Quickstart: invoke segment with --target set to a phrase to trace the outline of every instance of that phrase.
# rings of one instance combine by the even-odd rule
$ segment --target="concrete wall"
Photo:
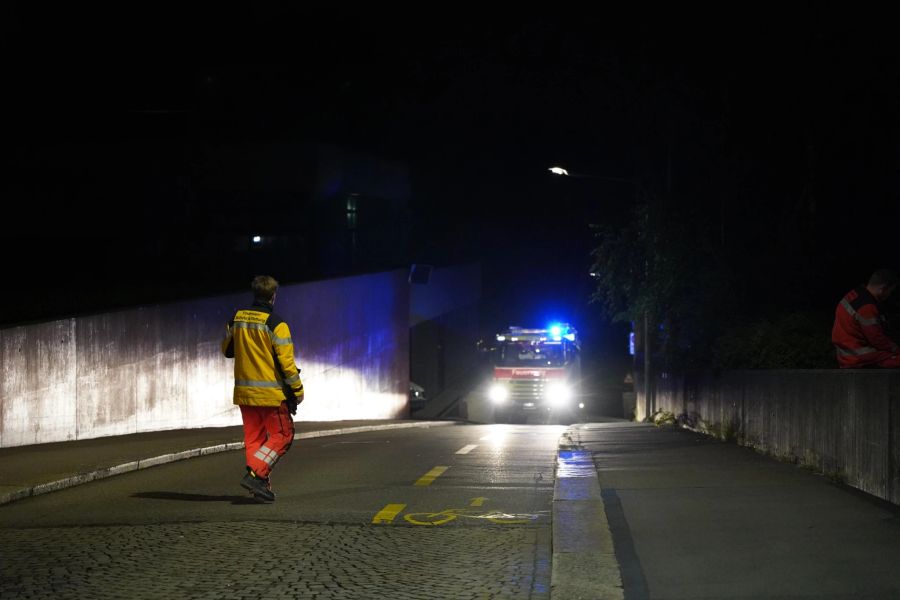
[[[463,308],[474,306],[480,302],[482,291],[482,272],[479,264],[456,267],[433,269],[427,284],[411,284],[410,291],[411,304],[409,323],[411,327]]]
[[[471,377],[477,365],[476,343],[479,335],[479,304],[481,297],[481,269],[479,265],[434,269],[427,284],[414,284],[410,286],[411,299],[410,316],[410,378],[425,388],[427,398],[434,399],[450,388],[456,388],[462,382]]]
[[[749,446],[776,457],[809,467],[854,487],[895,504],[900,504],[900,370],[829,370],[755,371],[724,372],[720,376],[707,373],[676,376],[664,374],[656,379],[656,410],[671,412],[686,426]]]
[[[424,387],[428,398],[434,399],[450,387],[458,387],[461,382],[472,377],[477,364],[476,344],[478,337],[478,306],[472,306],[456,310],[431,320],[419,324],[410,329],[411,358],[410,363],[411,367],[410,376],[413,381]]]
[[[247,293],[61,320],[0,330],[0,447],[70,440],[157,430],[240,424],[239,410],[232,404],[232,362],[219,353],[225,322],[251,299]],[[298,420],[329,420],[371,418],[401,418],[408,415],[409,345],[409,294],[406,271],[392,272],[286,286],[279,291],[275,310],[289,323],[306,391],[306,401],[298,408]]]

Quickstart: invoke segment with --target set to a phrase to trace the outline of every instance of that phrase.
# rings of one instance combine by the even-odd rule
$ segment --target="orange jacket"
[[[898,354],[898,345],[888,337],[884,327],[885,323],[878,302],[864,285],[847,293],[837,306],[832,334],[832,342],[835,347],[838,364],[842,368],[857,368],[875,364]]]

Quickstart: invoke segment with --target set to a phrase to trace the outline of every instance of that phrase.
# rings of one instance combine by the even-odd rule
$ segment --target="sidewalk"
[[[596,475],[598,486],[571,487],[568,494],[557,494],[557,500],[580,500],[558,515],[570,514],[578,528],[591,523],[593,541],[587,549],[576,536],[554,549],[554,558],[569,558],[554,567],[554,581],[569,583],[569,591],[553,598],[626,598],[642,600],[715,598],[721,600],[826,598],[847,600],[900,598],[900,508],[846,487],[800,467],[766,457],[749,449],[684,430],[637,423],[577,424],[567,433],[574,451],[560,464],[572,471],[587,467]],[[563,529],[565,518],[554,522],[554,542]],[[573,557],[557,556],[567,551],[577,553]]]
[[[243,448],[242,426],[160,431],[63,442],[4,448],[0,449],[0,505],[29,497],[127,472],[198,456]],[[295,422],[295,439],[299,439],[389,429],[454,425],[451,421],[399,420],[348,420],[320,422]]]

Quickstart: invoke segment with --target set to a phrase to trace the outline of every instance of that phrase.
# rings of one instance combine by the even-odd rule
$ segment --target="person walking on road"
[[[837,306],[832,334],[832,342],[835,347],[837,360],[840,368],[862,368],[869,367],[900,368],[900,347],[886,333],[881,305],[893,292],[897,286],[898,276],[896,272],[888,269],[879,269],[873,273],[866,285],[857,288],[847,293]]]
[[[271,488],[270,474],[277,461],[289,450],[294,437],[293,415],[304,398],[303,385],[294,358],[294,349],[289,328],[286,322],[272,311],[279,283],[271,276],[256,276],[251,283],[254,300],[251,307],[238,310],[226,326],[227,334],[222,343],[222,352],[226,357],[234,359],[234,384],[233,403],[240,406],[243,425],[247,472],[240,484],[258,499],[274,501],[275,495]]]

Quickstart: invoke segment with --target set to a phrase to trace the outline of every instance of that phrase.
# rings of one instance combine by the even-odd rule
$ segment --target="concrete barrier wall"
[[[410,285],[411,302],[409,323],[411,327],[437,318],[460,309],[477,305],[481,301],[482,275],[480,264],[434,269],[427,283]]]
[[[434,400],[450,388],[454,389],[471,377],[477,364],[476,344],[479,330],[479,303],[481,298],[482,272],[479,264],[435,269],[427,284],[415,284],[410,286],[411,299],[410,322],[411,355],[410,366],[412,380],[424,387],[429,400]]]
[[[720,374],[697,373],[680,376],[664,374],[657,378],[655,403],[657,410],[673,413],[683,425],[752,447],[780,459],[798,463],[873,495],[900,505],[900,370],[830,370],[754,371],[725,372]]]
[[[0,447],[72,440],[156,430],[234,425],[240,423],[239,410],[231,403],[233,363],[221,355],[220,344],[225,332],[224,325],[236,309],[250,304],[250,291],[246,293],[61,320],[0,330]],[[409,290],[405,270],[287,286],[280,288],[275,309],[291,326],[296,358],[306,389],[306,401],[298,408],[298,420],[328,420],[370,418],[402,418],[408,414],[409,347]]]
[[[411,380],[424,387],[428,399],[434,399],[450,388],[456,389],[467,380],[471,379],[477,366],[477,356],[476,345],[479,333],[478,306],[469,306],[412,327],[410,331],[411,349],[410,374]]]

